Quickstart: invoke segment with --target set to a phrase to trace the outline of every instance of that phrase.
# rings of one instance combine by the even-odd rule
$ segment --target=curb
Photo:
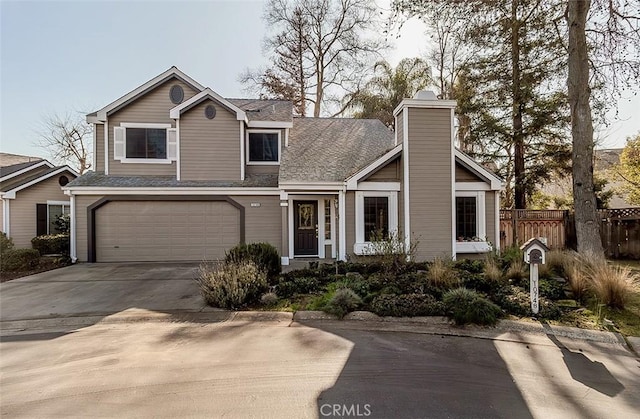
[[[242,326],[255,322],[268,323],[272,326],[292,327],[296,323],[328,323],[338,328],[368,330],[422,333],[451,336],[514,341],[526,341],[526,335],[541,337],[549,335],[577,340],[621,345],[636,356],[640,355],[640,337],[624,337],[618,332],[600,331],[513,320],[500,320],[496,326],[491,327],[471,325],[456,326],[447,317],[381,317],[366,311],[357,311],[350,313],[342,320],[333,315],[320,311],[279,312],[275,311],[233,311],[210,309],[159,312],[141,309],[129,309],[118,313],[89,313],[82,315],[33,319],[0,321],[0,335],[5,336],[45,330],[77,329],[94,325],[122,324],[148,322],[162,323],[177,322],[206,323],[225,323],[231,326]]]

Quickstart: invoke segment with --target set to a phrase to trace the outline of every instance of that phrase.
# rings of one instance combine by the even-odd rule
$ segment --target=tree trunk
[[[600,235],[600,227],[597,213],[593,177],[593,152],[594,146],[592,121],[590,103],[589,71],[588,52],[585,30],[587,17],[591,4],[590,0],[568,0],[566,18],[569,30],[568,69],[568,95],[570,104],[573,147],[572,155],[573,163],[573,185],[575,216],[575,223],[578,252],[602,255],[603,251]]]
[[[522,95],[521,89],[520,52],[520,24],[517,14],[518,0],[513,0],[511,4],[511,48],[512,70],[512,121],[514,152],[514,172],[515,178],[514,205],[514,209],[526,209],[525,180],[525,167],[524,156],[525,150],[523,134]]]

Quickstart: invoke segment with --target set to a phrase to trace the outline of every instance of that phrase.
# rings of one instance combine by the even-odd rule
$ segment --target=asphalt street
[[[309,418],[313,417],[432,418],[631,418],[640,417],[640,361],[619,343],[602,343],[551,336],[507,333],[490,339],[422,334],[419,324],[399,331],[383,330],[374,323],[353,321],[291,321],[274,315],[273,320],[229,319],[213,323],[205,321],[101,322],[78,328],[63,327],[6,332],[0,344],[1,410],[3,417],[142,417]]]

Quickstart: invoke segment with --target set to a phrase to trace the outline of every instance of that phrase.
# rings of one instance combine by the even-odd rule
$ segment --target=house
[[[12,238],[15,246],[19,248],[30,248],[32,238],[38,235],[48,234],[57,232],[54,223],[58,216],[70,213],[70,201],[69,196],[65,195],[61,188],[79,175],[67,166],[56,167],[44,159],[5,153],[0,153],[0,200],[2,204],[1,221],[2,231]]]
[[[350,255],[369,254],[376,248],[371,241],[374,232],[394,233],[404,245],[418,241],[417,258],[474,256],[489,251],[491,244],[499,243],[498,218],[500,179],[453,147],[453,101],[436,100],[435,95],[423,92],[417,98],[404,100],[395,111],[397,132],[392,134],[379,120],[293,117],[292,104],[286,101],[224,98],[173,67],[87,117],[87,121],[94,124],[94,172],[87,173],[63,187],[71,202],[71,242],[73,259],[91,262],[139,261],[190,261],[211,260],[224,257],[224,251],[241,242],[269,242],[279,250],[284,266],[295,258],[345,259]]]

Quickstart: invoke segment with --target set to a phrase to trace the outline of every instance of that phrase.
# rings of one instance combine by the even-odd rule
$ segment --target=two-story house
[[[397,129],[394,134],[378,120],[294,117],[290,101],[223,98],[174,67],[87,117],[94,126],[94,170],[70,182],[63,190],[70,196],[72,223],[72,258],[82,261],[97,262],[130,261],[189,261],[212,260],[224,257],[224,251],[241,242],[269,242],[279,250],[284,265],[294,258],[323,258],[344,260],[348,255],[371,253],[374,233],[393,233],[404,243],[418,242],[417,259],[480,254],[499,243],[498,218],[500,179],[453,147],[455,102],[438,100],[429,92],[421,92],[416,98],[404,100],[395,111]]]

